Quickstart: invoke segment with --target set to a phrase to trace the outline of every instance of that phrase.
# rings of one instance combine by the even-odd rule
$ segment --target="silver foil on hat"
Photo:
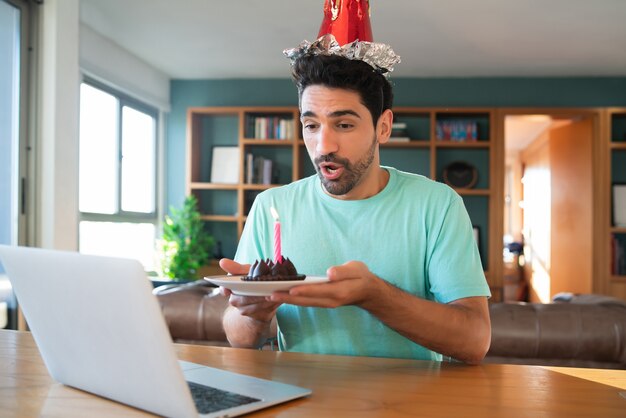
[[[368,42],[356,40],[341,47],[332,34],[327,34],[312,42],[304,40],[296,48],[286,49],[283,52],[286,57],[290,59],[292,64],[299,58],[306,55],[335,55],[344,57],[353,60],[360,60],[365,62],[374,68],[374,70],[382,74],[386,74],[393,71],[393,66],[401,61],[399,55],[397,55],[389,45],[380,43]]]

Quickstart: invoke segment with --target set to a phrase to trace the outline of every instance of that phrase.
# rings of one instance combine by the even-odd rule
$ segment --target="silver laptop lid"
[[[62,383],[123,403],[166,416],[195,417],[197,413],[176,357],[170,337],[157,302],[151,291],[151,285],[140,263],[134,260],[117,259],[66,252],[19,247],[0,246],[0,257],[48,370],[53,378]]]

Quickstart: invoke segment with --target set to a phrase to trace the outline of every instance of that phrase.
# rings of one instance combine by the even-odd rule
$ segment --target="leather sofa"
[[[492,332],[491,346],[484,362],[493,363],[526,364],[594,368],[626,369],[626,301],[601,295],[588,294],[586,295],[570,295],[550,304],[526,303],[498,303],[490,305]]]
[[[229,345],[222,326],[222,315],[228,304],[228,299],[221,295],[218,289],[206,281],[201,280],[180,285],[180,284],[163,285],[154,289],[153,293],[156,295],[171,335],[174,341],[181,343],[188,343],[208,345],[227,346]]]
[[[546,304],[524,303],[496,303],[490,305],[492,328],[492,338],[491,347],[484,361],[488,363],[526,364],[600,368],[626,369],[626,301],[598,295],[571,296],[565,301]],[[200,281],[182,285],[167,285],[156,288],[154,292],[160,304],[172,337],[176,342],[225,346],[229,345],[222,327],[222,314],[229,302],[209,283]]]

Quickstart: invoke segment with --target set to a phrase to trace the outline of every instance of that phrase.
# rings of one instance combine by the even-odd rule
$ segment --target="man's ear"
[[[377,138],[379,143],[382,144],[388,142],[392,129],[393,118],[393,114],[391,110],[387,108],[381,115],[378,120],[377,125]]]

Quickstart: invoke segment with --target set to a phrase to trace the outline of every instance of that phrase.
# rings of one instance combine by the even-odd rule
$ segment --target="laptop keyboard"
[[[260,401],[260,399],[253,398],[227,391],[222,390],[192,382],[187,382],[197,409],[199,414],[205,414],[247,404]]]

